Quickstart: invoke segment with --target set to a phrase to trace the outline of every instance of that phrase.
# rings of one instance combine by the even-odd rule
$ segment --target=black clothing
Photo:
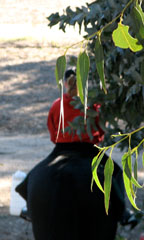
[[[87,143],[58,143],[52,152],[48,157],[33,168],[28,174],[26,178],[16,189],[27,201],[28,210],[32,221],[34,235],[36,240],[82,240],[93,239],[102,240],[107,239],[114,240],[117,227],[117,223],[121,218],[125,209],[124,200],[124,189],[122,177],[122,172],[119,166],[114,162],[114,172],[113,176],[109,212],[107,216],[105,212],[104,201],[104,196],[94,182],[93,191],[91,191],[91,183],[92,177],[91,164],[92,160],[97,154],[99,150],[91,144]],[[98,169],[98,175],[101,182],[103,185],[104,177],[104,167],[107,157],[106,153]]]

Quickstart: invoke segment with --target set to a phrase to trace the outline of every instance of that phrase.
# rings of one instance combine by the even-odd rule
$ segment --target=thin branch
[[[88,41],[92,38],[97,35],[101,35],[101,34],[104,30],[105,29],[110,25],[116,21],[118,19],[123,17],[124,13],[126,10],[135,0],[130,0],[127,4],[123,9],[120,14],[119,14],[113,19],[103,27],[99,30],[92,34],[88,37],[85,39],[71,45],[67,47],[66,46],[65,55],[69,49],[70,48],[71,48],[79,44],[85,42],[83,41]]]

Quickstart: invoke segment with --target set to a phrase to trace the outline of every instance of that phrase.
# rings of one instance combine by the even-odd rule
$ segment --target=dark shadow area
[[[53,101],[59,96],[59,92],[56,83],[54,71],[55,67],[55,59],[51,61],[25,62],[27,63],[9,65],[1,67],[0,70],[0,84],[5,86],[0,91],[0,101],[1,105],[0,112],[0,129],[7,128],[10,132],[13,128],[17,131],[26,133],[28,129],[28,131],[33,133],[37,133],[42,132],[46,130],[46,120],[49,109]],[[27,129],[25,128],[27,124]]]

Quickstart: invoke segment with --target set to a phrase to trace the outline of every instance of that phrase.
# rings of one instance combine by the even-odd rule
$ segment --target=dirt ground
[[[33,14],[33,18],[36,22],[30,27],[37,26],[29,29],[35,33],[30,37],[23,37],[21,34],[27,35],[26,28],[22,32],[23,22],[19,12],[19,21],[19,25],[13,23],[13,29],[17,34],[19,29],[20,36],[14,34],[12,38],[10,31],[4,32],[14,19],[11,13],[7,19],[8,22],[5,21],[4,11],[10,11],[9,4],[13,3],[9,0],[2,0],[3,4],[0,9],[1,16],[3,20],[3,25],[0,25],[1,32],[3,36],[0,40],[0,129],[0,240],[33,240],[31,224],[16,216],[11,216],[9,212],[11,193],[12,175],[18,170],[27,172],[37,163],[46,157],[52,149],[53,145],[50,141],[46,125],[47,117],[50,106],[54,99],[60,95],[55,82],[54,70],[57,57],[64,53],[64,46],[79,39],[78,35],[69,30],[67,35],[60,34],[56,29],[53,31],[48,30],[49,37],[45,36],[45,32],[42,28],[42,38],[35,34],[46,21],[36,24],[41,17],[44,12],[45,6],[41,5],[44,1],[39,1],[39,12],[34,12],[34,1],[29,1],[29,17]],[[139,240],[140,233],[144,232],[144,223],[143,221],[131,231],[126,227],[119,226],[118,231],[126,240]],[[137,194],[137,205],[143,209],[144,190],[140,190]],[[139,166],[139,180],[142,184],[144,180],[144,175],[141,163]],[[77,55],[78,49],[74,48],[68,51],[68,55]],[[114,154],[114,157],[119,163],[121,155],[117,149]],[[22,8],[21,1],[17,1],[17,8],[13,8],[16,12]],[[61,8],[64,6],[64,1],[59,1]],[[30,18],[25,24],[29,26]],[[25,16],[23,11],[22,13],[23,21]],[[35,17],[39,16],[37,22]],[[53,10],[51,6],[51,11]]]

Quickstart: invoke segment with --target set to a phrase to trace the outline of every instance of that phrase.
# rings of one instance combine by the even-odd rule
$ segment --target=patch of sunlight
[[[82,36],[80,35],[79,34],[79,30],[78,26],[75,26],[75,28],[71,26],[67,26],[66,28],[66,32],[65,33],[60,30],[59,30],[58,26],[54,26],[53,28],[50,28],[46,25],[48,24],[38,24],[34,26],[32,25],[34,24],[26,23],[24,24],[0,24],[0,28],[1,36],[0,38],[2,42],[2,40],[9,41],[16,41],[17,39],[21,40],[34,39],[46,41],[55,45],[57,45],[60,41],[61,45],[64,45],[65,43],[69,44],[82,40]],[[83,36],[84,32],[82,29],[82,34]]]
[[[4,191],[5,188],[9,188],[11,185],[11,179],[7,179],[3,178],[5,179],[1,178],[0,181],[0,192],[3,188]]]

